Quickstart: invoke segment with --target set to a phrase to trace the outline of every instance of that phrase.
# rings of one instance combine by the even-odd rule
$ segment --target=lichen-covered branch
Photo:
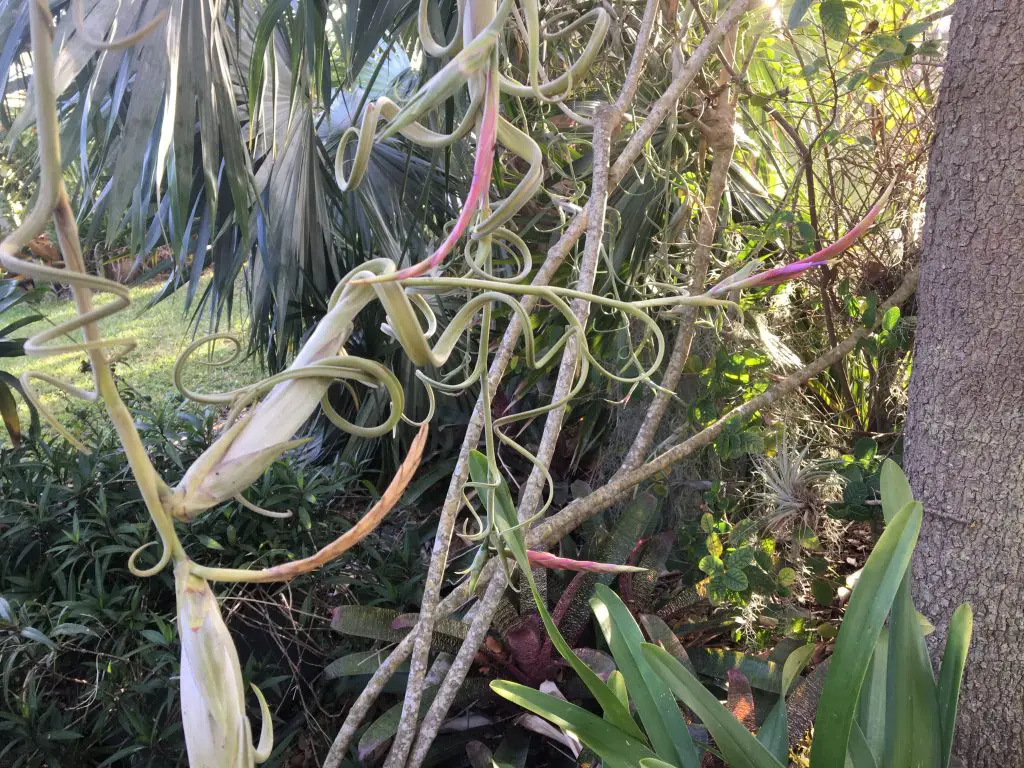
[[[535,547],[548,545],[559,540],[585,521],[623,498],[642,482],[651,479],[696,451],[709,445],[720,435],[730,421],[747,419],[755,413],[770,406],[782,398],[797,391],[809,381],[851,352],[860,340],[870,334],[873,330],[862,326],[817,359],[745,403],[729,411],[712,424],[686,440],[666,450],[650,461],[636,468],[620,472],[605,486],[571,503],[531,531],[527,537],[528,546]],[[911,296],[916,288],[919,274],[915,268],[906,275],[898,288],[880,307],[875,326],[879,324],[885,311],[894,306],[900,306]]]
[[[625,498],[642,482],[652,479],[700,449],[711,445],[732,419],[744,419],[794,393],[837,361],[849,354],[872,330],[861,326],[836,346],[754,398],[728,412],[711,425],[684,441],[666,450],[647,463],[614,476],[608,484],[571,503],[527,533],[527,547],[543,548],[552,546],[586,521]],[[919,273],[916,267],[906,275],[897,289],[880,307],[876,327],[887,309],[901,305],[913,295],[917,285]],[[472,596],[463,584],[451,592],[438,608],[440,612],[454,611]],[[494,574],[496,564],[489,564],[482,573],[479,581],[482,585]]]

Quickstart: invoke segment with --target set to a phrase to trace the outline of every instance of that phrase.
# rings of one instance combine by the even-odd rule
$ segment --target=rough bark
[[[958,603],[970,602],[975,610],[974,640],[968,661],[955,752],[971,768],[1024,767],[1024,610],[1024,569],[1019,565],[1024,536],[1024,466],[1020,441],[1024,428],[1024,380],[1019,350],[1024,334],[1022,253],[1024,249],[1024,78],[1024,5],[1018,0],[958,0],[952,24],[951,41],[938,110],[936,139],[930,160],[916,346],[907,429],[907,469],[915,492],[925,507],[925,521],[915,561],[917,605],[937,625],[932,651],[940,648],[949,618]]]

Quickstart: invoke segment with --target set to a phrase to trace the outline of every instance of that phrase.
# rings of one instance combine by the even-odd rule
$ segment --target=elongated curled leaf
[[[838,638],[815,721],[815,734],[811,755],[811,768],[830,768],[844,765],[860,694],[877,641],[910,561],[920,530],[922,519],[922,506],[912,501],[892,519],[870,555],[852,595]]]

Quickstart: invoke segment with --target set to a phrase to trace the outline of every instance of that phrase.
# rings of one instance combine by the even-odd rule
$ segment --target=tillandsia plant
[[[86,272],[76,223],[62,179],[51,13],[43,0],[29,0],[34,92],[41,172],[35,205],[18,228],[0,244],[0,265],[42,281],[71,283],[78,316],[30,338],[24,348],[31,357],[86,352],[95,388],[89,392],[44,374],[28,372],[21,379],[24,391],[58,432],[84,451],[85,446],[56,420],[30,386],[36,378],[75,397],[104,402],[160,539],[160,555],[150,568],[137,565],[143,546],[128,559],[133,574],[151,577],[173,563],[181,640],[182,704],[189,758],[194,766],[249,766],[268,757],[272,744],[271,719],[261,695],[263,729],[255,747],[248,728],[239,660],[209,582],[281,582],[325,565],[367,535],[396,504],[419,464],[433,413],[417,424],[404,415],[405,392],[392,372],[376,362],[346,354],[345,347],[362,309],[377,300],[387,313],[386,330],[397,340],[433,403],[434,390],[453,395],[479,386],[481,406],[471,426],[442,516],[419,624],[398,647],[405,653],[418,649],[390,765],[419,765],[451,700],[447,689],[438,693],[411,758],[409,752],[420,705],[421,658],[428,649],[455,516],[465,508],[477,523],[467,537],[481,543],[465,589],[502,571],[487,556],[506,569],[509,553],[526,575],[533,565],[582,567],[527,550],[525,529],[551,507],[554,485],[548,467],[563,408],[585,387],[591,370],[629,386],[644,385],[667,397],[653,379],[666,354],[665,334],[648,310],[735,307],[719,294],[778,282],[780,275],[771,271],[727,283],[726,288],[682,290],[633,301],[592,294],[611,170],[609,159],[610,134],[623,119],[659,3],[648,2],[630,84],[614,110],[599,110],[594,123],[595,164],[594,209],[573,225],[576,239],[593,217],[576,289],[546,285],[561,262],[550,257],[536,273],[526,242],[505,225],[539,188],[543,158],[534,140],[501,115],[501,96],[559,102],[586,73],[609,30],[609,15],[601,7],[577,17],[555,14],[541,26],[536,0],[465,0],[458,4],[460,31],[444,46],[431,38],[427,0],[420,3],[419,32],[426,53],[454,57],[402,106],[380,99],[366,110],[364,123],[343,139],[335,168],[344,190],[358,183],[374,141],[399,133],[426,147],[443,146],[475,132],[477,146],[473,180],[461,214],[439,247],[408,269],[386,259],[371,260],[351,271],[334,289],[326,312],[286,372],[223,394],[194,392],[185,387],[183,369],[195,352],[235,338],[219,333],[190,344],[175,366],[175,384],[191,400],[229,406],[226,428],[175,488],[162,481],[146,455],[128,409],[119,396],[110,365],[132,351],[132,340],[102,338],[97,322],[129,306],[126,288]],[[294,437],[320,404],[329,420],[356,438],[389,435],[403,420],[420,430],[390,486],[361,522],[311,557],[260,570],[211,568],[188,558],[175,527],[232,498],[260,514],[282,514],[252,506],[241,494],[284,452],[302,442]],[[561,355],[558,383],[549,404],[493,419],[490,398],[521,332],[526,363],[539,368]],[[755,0],[734,0],[659,102],[660,120],[720,43],[733,51],[736,25]],[[390,399],[390,414],[381,424],[368,427],[348,422],[329,404],[327,392],[335,382],[383,388]],[[601,362],[589,347],[585,327],[591,305],[642,331],[615,366]],[[541,80],[541,37],[553,42],[591,22],[594,26],[580,56],[553,80]],[[524,20],[529,82],[515,81],[502,70],[504,25],[515,9]],[[423,117],[463,85],[470,90],[470,109],[451,135],[436,134],[421,124]],[[528,169],[507,199],[492,201],[490,181],[499,144],[527,162]],[[20,249],[54,218],[66,270],[21,260]],[[618,725],[634,738],[643,737],[619,696],[584,666],[568,659]],[[499,444],[521,457],[533,468],[525,497],[517,511],[498,467]],[[566,330],[546,350],[539,350],[530,311],[542,301],[564,320]],[[507,426],[544,415],[553,426],[536,455],[515,440]],[[790,278],[839,254],[872,224],[881,204],[845,239],[785,272]],[[463,302],[447,327],[438,334],[430,297],[441,292],[456,296]],[[489,370],[494,304],[509,308],[512,322]],[[436,380],[422,370],[445,367],[471,327],[475,353]],[[652,119],[637,131],[615,165],[628,167],[658,124]],[[480,636],[474,623],[452,667],[456,688]],[[129,46],[151,31],[158,21],[122,39],[103,41],[83,32],[82,39],[98,49]],[[793,391],[828,364],[818,361],[788,380],[774,397]],[[491,579],[480,615],[486,622],[505,584],[501,577]],[[562,655],[572,653],[545,609],[540,611],[546,629]],[[518,267],[511,276],[496,267],[498,248]],[[478,513],[464,491],[469,474],[483,509]],[[393,666],[390,661],[366,689],[371,698]],[[855,334],[829,354],[844,355],[860,338]],[[658,470],[653,461],[640,470],[634,485]],[[354,161],[346,170],[346,145],[357,140]],[[761,396],[741,406],[748,414],[767,401]],[[901,302],[914,286],[911,279],[890,301]],[[111,293],[113,301],[94,307],[94,293]],[[52,343],[80,330],[82,342]],[[468,235],[461,259],[447,259]],[[366,709],[362,698],[353,709],[355,722]],[[710,440],[725,418],[700,434]],[[335,747],[352,736],[347,723]],[[484,451],[470,453],[482,436]],[[388,124],[376,134],[380,117]]]

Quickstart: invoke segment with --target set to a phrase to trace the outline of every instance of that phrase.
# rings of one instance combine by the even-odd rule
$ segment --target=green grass
[[[181,291],[147,309],[147,305],[162,287],[158,282],[132,288],[132,304],[125,310],[101,322],[100,327],[104,338],[132,338],[138,345],[116,366],[117,374],[142,394],[159,399],[176,393],[173,381],[173,369],[179,354],[192,339],[189,317],[185,310],[185,292]],[[228,366],[189,365],[183,381],[192,390],[206,392],[229,390],[258,379],[261,375],[255,359],[241,359]],[[83,388],[91,388],[91,377],[82,370],[87,357],[80,353],[56,357],[34,358],[22,357],[2,360],[3,368],[17,377],[29,370],[46,373]],[[71,318],[75,312],[73,302],[51,295],[37,305],[22,305],[5,313],[4,325],[33,312],[41,313],[46,319],[19,330],[16,335],[25,337]],[[44,382],[36,381],[35,385],[45,404],[59,416],[72,404],[69,397]],[[245,315],[244,303],[239,296],[235,306],[235,332],[239,332],[238,318]],[[217,348],[224,354],[230,347],[224,343]],[[99,295],[96,304],[102,304],[106,299]],[[0,440],[7,435],[0,428]],[[204,359],[200,351],[196,357]]]

